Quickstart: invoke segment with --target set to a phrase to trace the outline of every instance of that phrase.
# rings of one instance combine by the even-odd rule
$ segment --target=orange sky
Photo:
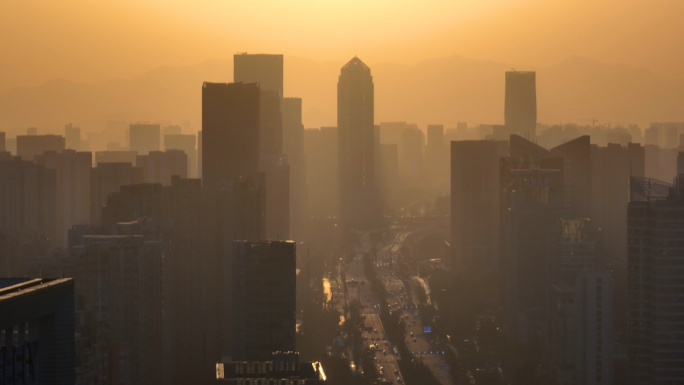
[[[35,85],[56,77],[85,82],[98,82],[117,77],[129,78],[163,65],[188,65],[212,58],[227,58],[237,51],[279,53],[304,57],[319,61],[343,61],[356,54],[370,62],[413,64],[425,59],[453,55],[506,62],[519,66],[539,67],[554,64],[573,54],[604,62],[643,66],[662,76],[681,79],[684,57],[684,0],[575,0],[571,1],[533,0],[175,0],[4,0],[0,5],[0,92],[21,85]]]

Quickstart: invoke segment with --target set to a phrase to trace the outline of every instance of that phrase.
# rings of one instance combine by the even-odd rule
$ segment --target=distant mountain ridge
[[[201,85],[203,81],[232,82],[232,60],[211,59],[196,65],[181,67],[161,67],[131,79],[115,79],[99,84],[78,83],[67,80],[53,80],[36,87],[15,88],[0,95],[0,131],[15,132],[31,126],[45,128],[44,132],[71,122],[87,131],[102,129],[110,120],[139,121],[191,121],[195,130],[201,127]],[[455,56],[425,60],[414,66],[374,63],[369,63],[375,83],[376,121],[406,121],[420,124],[441,123],[451,128],[459,121],[465,121],[472,125],[480,123],[501,123],[503,119],[504,89],[504,72],[514,67],[518,70],[536,70],[498,62],[476,60]],[[584,119],[597,118],[602,123],[647,123],[653,121],[684,121],[684,81],[660,77],[643,68],[604,64],[572,55],[558,64],[537,70],[538,120],[543,123],[580,122]],[[303,97],[305,127],[335,124],[337,79],[342,63],[318,63],[307,59],[286,56],[285,61],[285,96]]]

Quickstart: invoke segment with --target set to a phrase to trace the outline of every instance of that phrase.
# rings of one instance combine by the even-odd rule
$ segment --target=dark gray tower
[[[278,91],[280,97],[283,96],[283,54],[248,54],[244,53],[234,55],[234,82],[259,83],[261,90],[269,90]]]
[[[370,215],[374,202],[373,196],[374,188],[374,86],[370,69],[359,58],[355,57],[342,67],[338,85],[338,129],[340,193],[340,208],[342,217],[365,217]]]
[[[510,71],[506,73],[505,100],[505,123],[510,133],[520,135],[529,139],[533,139],[536,134],[537,113],[536,90],[536,72],[531,72]]]
[[[202,90],[202,166],[203,186],[210,188],[216,188],[222,182],[229,181],[236,177],[248,175],[259,171],[260,95],[259,86],[255,83],[248,84],[240,83],[212,83],[204,82]]]

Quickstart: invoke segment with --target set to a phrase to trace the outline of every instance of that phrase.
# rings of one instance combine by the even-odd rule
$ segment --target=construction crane
[[[592,123],[592,127],[595,127],[596,122],[600,121],[599,120],[595,118],[590,118],[592,119],[579,119],[579,121],[591,121]]]

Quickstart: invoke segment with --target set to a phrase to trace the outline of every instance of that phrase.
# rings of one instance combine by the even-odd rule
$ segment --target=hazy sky
[[[129,78],[163,65],[188,65],[212,58],[227,58],[237,51],[276,53],[305,57],[319,61],[343,61],[356,54],[368,62],[414,64],[425,59],[455,55],[536,67],[554,64],[573,54],[604,62],[643,66],[660,75],[681,78],[684,59],[684,1],[678,0],[381,0],[6,0],[0,3],[0,92],[21,85],[35,85],[56,77],[87,82],[98,82],[117,77]]]

